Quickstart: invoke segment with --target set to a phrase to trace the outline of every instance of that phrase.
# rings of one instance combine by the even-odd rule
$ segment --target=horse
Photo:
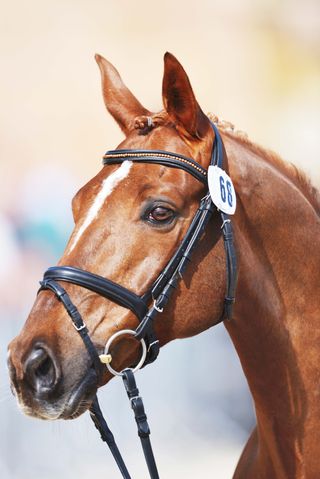
[[[103,98],[107,109],[126,136],[115,151],[149,150],[175,153],[180,158],[190,158],[206,172],[209,165],[214,141],[220,134],[225,150],[225,168],[233,182],[237,197],[237,208],[232,220],[238,268],[236,297],[232,316],[223,321],[239,356],[254,402],[257,424],[246,445],[234,473],[234,479],[312,479],[320,476],[319,440],[319,378],[320,217],[320,200],[318,191],[297,168],[217,121],[214,129],[198,103],[185,70],[172,54],[165,53],[162,92],[164,109],[157,113],[151,112],[140,103],[126,86],[114,66],[100,55],[95,55],[101,73]],[[157,163],[143,163],[129,161],[107,164],[73,197],[72,206],[75,226],[58,266],[78,268],[108,279],[141,297],[147,292],[184,239],[201,199],[206,195],[206,187],[187,171]],[[91,407],[97,389],[110,381],[113,376],[105,367],[98,381],[90,355],[72,325],[63,304],[52,291],[42,290],[37,297],[23,329],[8,347],[8,362],[12,388],[24,413],[42,419],[74,419]],[[166,307],[153,323],[160,347],[177,338],[185,338],[198,334],[218,323],[224,306],[227,272],[220,215],[215,209],[182,277]],[[130,308],[70,282],[65,282],[65,290],[85,321],[95,348],[102,355],[106,342],[117,332],[137,329],[137,316]],[[113,369],[120,371],[139,361],[141,343],[131,334],[118,337],[110,349]]]

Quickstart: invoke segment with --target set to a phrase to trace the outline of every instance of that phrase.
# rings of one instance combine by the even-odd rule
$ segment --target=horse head
[[[141,297],[147,292],[176,250],[187,231],[201,199],[206,193],[206,187],[186,171],[161,164],[140,164],[129,159],[119,164],[106,164],[96,176],[80,189],[73,199],[72,206],[75,225],[59,265],[82,269],[108,279]],[[23,411],[27,414],[44,419],[74,418],[89,408],[98,387],[108,382],[112,376],[107,369],[97,378],[92,361],[80,337],[75,331],[64,306],[51,291],[43,290],[38,295],[21,333],[10,343],[8,363],[14,392]],[[163,95],[164,109],[158,113],[151,112],[142,106],[125,85],[116,69],[100,55],[95,56],[101,72],[103,97],[106,107],[126,135],[118,150],[154,150],[167,151],[192,159],[206,171],[209,165],[215,134],[207,117],[198,105],[187,75],[173,55],[167,53],[164,58]],[[192,336],[214,325],[220,318],[224,300],[226,276],[224,250],[219,217],[214,212],[209,230],[201,237],[201,246],[194,252],[193,261],[188,267],[171,300],[155,322],[154,327],[161,346],[174,339]],[[107,340],[119,331],[137,329],[138,321],[133,311],[92,291],[67,282],[62,285],[85,321],[91,340],[99,354],[103,352]],[[110,350],[113,369],[120,370],[136,363],[140,356],[140,344],[133,336],[123,335],[113,342]],[[213,281],[208,281],[208,271]]]

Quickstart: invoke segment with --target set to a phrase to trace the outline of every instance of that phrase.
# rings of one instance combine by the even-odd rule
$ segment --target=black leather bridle
[[[196,248],[211,217],[216,208],[212,202],[210,194],[207,190],[205,195],[201,200],[199,206],[181,243],[163,270],[154,282],[149,290],[140,296],[110,280],[81,269],[69,266],[51,267],[45,273],[39,290],[51,290],[62,303],[72,320],[74,327],[80,335],[92,360],[97,376],[97,384],[102,374],[102,365],[97,351],[91,340],[86,326],[79,312],[67,293],[58,281],[71,283],[92,291],[132,311],[138,318],[139,324],[134,333],[135,339],[145,341],[147,349],[144,365],[151,363],[157,358],[159,351],[159,342],[154,331],[153,323],[157,315],[163,311],[191,259],[192,252]],[[192,159],[171,152],[152,150],[112,150],[104,154],[103,165],[118,164],[128,160],[139,163],[153,163],[184,170],[203,183],[208,189],[207,172],[204,168]],[[149,438],[150,432],[142,401],[136,386],[132,367],[121,372],[129,399],[134,412],[143,449],[151,479],[159,478]],[[231,221],[228,215],[220,211],[222,223],[221,228],[223,234],[226,256],[226,276],[227,280],[223,311],[218,322],[231,318],[237,279],[237,266]],[[124,478],[131,479],[129,474],[114,440],[113,436],[105,421],[100,409],[96,395],[89,412],[103,439],[108,445]],[[210,165],[216,165],[223,169],[224,149],[221,137],[216,126],[211,123],[215,136]]]

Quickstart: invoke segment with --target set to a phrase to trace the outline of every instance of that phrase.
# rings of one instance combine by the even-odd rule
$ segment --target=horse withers
[[[224,168],[228,171],[237,192],[237,209],[233,218],[238,268],[237,298],[232,317],[225,325],[238,352],[255,404],[257,424],[245,448],[234,475],[234,479],[281,478],[317,478],[320,474],[320,461],[318,454],[320,411],[318,405],[319,334],[320,206],[319,194],[296,168],[283,162],[274,154],[259,147],[242,136],[221,126],[220,130],[226,154]],[[107,299],[96,292],[68,281],[58,281],[85,322],[95,350],[102,355],[107,340],[121,330],[137,330],[138,322],[133,299],[140,297],[150,306],[153,300],[147,293],[170,261],[188,233],[201,202],[207,193],[207,187],[188,171],[159,163],[140,163],[127,157],[121,164],[109,163],[75,195],[72,204],[75,226],[58,267],[90,272],[108,280],[132,293],[130,305],[114,297]],[[31,312],[20,334],[10,343],[8,361],[12,385],[20,406],[26,414],[43,419],[75,418],[91,407],[97,389],[108,382],[113,376],[106,367],[101,375],[96,373],[92,358],[69,318],[65,306],[52,291],[43,290],[38,295]],[[101,56],[95,56],[101,72],[103,96],[106,107],[124,132],[125,138],[116,150],[170,152],[193,163],[206,173],[212,157],[212,149],[218,135],[197,102],[185,71],[175,57],[166,53],[162,88],[164,111],[154,113],[144,108],[123,83],[117,70]],[[224,307],[227,275],[220,214],[215,210],[212,215],[188,266],[161,316],[153,321],[155,335],[161,347],[173,339],[189,337],[208,329],[219,321]],[[140,360],[140,342],[130,334],[117,337],[111,347],[112,367],[118,372]]]

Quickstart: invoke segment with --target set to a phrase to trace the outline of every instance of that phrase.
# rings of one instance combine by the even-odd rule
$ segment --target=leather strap
[[[97,377],[97,382],[98,382],[102,373],[102,369],[100,360],[97,352],[95,347],[92,342],[88,333],[88,330],[78,310],[71,300],[69,296],[63,287],[55,281],[50,279],[45,279],[40,282],[40,288],[38,292],[48,289],[52,291],[56,296],[58,300],[62,302],[67,312],[70,317],[75,328],[81,337],[90,356],[94,365]]]
[[[137,387],[132,369],[125,369],[122,373],[122,377],[125,388],[133,410],[141,443],[151,479],[159,479],[159,476],[153,452],[150,440],[150,430],[147,419],[142,398],[139,394],[139,391]]]
[[[50,289],[56,292],[58,286],[64,291],[64,295],[70,299],[66,292],[56,281],[63,281],[71,283],[90,290],[122,306],[131,310],[137,317],[141,323],[149,312],[147,305],[143,298],[120,285],[115,283],[108,279],[81,269],[69,266],[61,266],[59,267],[50,267],[44,274],[44,278],[41,283],[41,289]],[[159,353],[160,347],[151,323],[144,331],[145,335],[144,337],[147,347],[147,356],[145,365],[155,361]],[[52,284],[56,285],[55,291],[53,288]],[[75,306],[72,307],[76,310]]]
[[[226,294],[224,302],[224,309],[220,321],[222,321],[225,319],[231,320],[232,316],[233,306],[235,302],[235,294],[237,282],[237,258],[234,244],[233,235],[233,230],[231,222],[227,214],[221,212],[222,226],[223,235],[226,255],[226,266],[227,270],[226,281],[227,281],[226,288]]]
[[[146,304],[139,296],[120,285],[100,276],[81,269],[69,266],[60,266],[58,267],[51,267],[44,273],[44,280],[53,279],[57,281],[64,281],[75,284],[90,290],[130,310],[141,320],[145,315],[148,309]]]
[[[63,287],[51,279],[45,279],[40,282],[40,288],[38,292],[49,289],[55,294],[58,300],[62,302],[67,312],[70,317],[77,332],[79,333],[92,360],[95,368],[98,383],[102,373],[102,366],[96,349],[91,340],[86,326],[78,310]],[[120,452],[115,441],[114,437],[105,420],[101,411],[97,396],[96,394],[90,408],[90,416],[95,426],[100,433],[102,440],[106,442],[115,460],[124,479],[131,479]]]
[[[190,158],[181,155],[160,150],[125,150],[113,150],[107,151],[103,157],[103,164],[116,164],[128,160],[140,163],[162,164],[161,165],[182,169],[187,172],[203,183],[207,185],[207,172],[201,165]]]
[[[106,442],[113,456],[124,479],[132,479],[128,471],[121,454],[116,443],[113,435],[106,422],[102,412],[100,408],[97,396],[95,397],[89,411],[90,412],[90,416],[96,428],[99,432],[102,440]]]
[[[191,254],[201,238],[204,230],[207,224],[210,219],[214,209],[210,196],[208,195],[201,200],[200,206],[194,217],[194,220],[189,227],[184,239],[176,252],[156,281],[152,289],[152,295],[155,300],[153,307],[148,312],[136,330],[136,339],[142,339],[158,313],[165,307],[182,276],[188,263],[191,261]]]

